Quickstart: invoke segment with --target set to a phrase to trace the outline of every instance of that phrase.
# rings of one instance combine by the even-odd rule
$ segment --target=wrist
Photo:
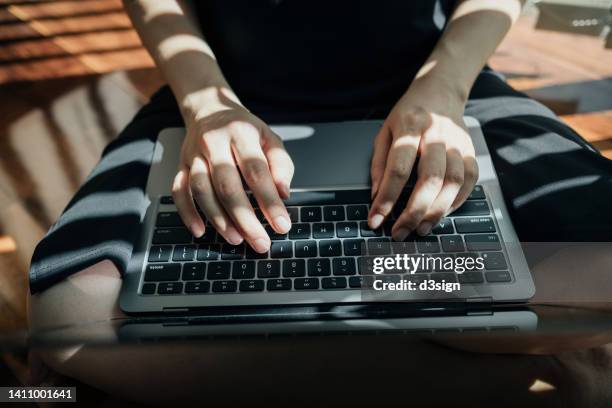
[[[444,72],[445,70],[432,68],[427,69],[427,63],[416,76],[415,80],[410,84],[409,90],[417,90],[421,93],[439,98],[440,97],[459,104],[463,107],[467,101],[471,86],[466,81],[462,80],[459,76]]]
[[[188,93],[179,98],[178,102],[181,113],[185,121],[188,125],[214,113],[225,110],[239,108],[244,108],[238,98],[228,86],[208,86]]]

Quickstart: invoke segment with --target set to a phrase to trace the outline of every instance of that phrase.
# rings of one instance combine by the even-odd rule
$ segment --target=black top
[[[435,45],[455,2],[451,0],[212,0],[194,2],[204,35],[215,53],[222,70],[233,89],[247,106],[272,107],[282,106],[285,110],[302,110],[341,109],[347,106],[366,109],[393,104],[405,90]]]

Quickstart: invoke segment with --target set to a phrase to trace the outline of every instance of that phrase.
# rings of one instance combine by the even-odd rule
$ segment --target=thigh
[[[484,71],[475,82],[465,113],[479,120],[497,172],[505,199],[519,237],[523,242],[610,241],[612,237],[612,214],[609,210],[608,200],[612,195],[612,162],[601,155],[546,107],[510,87],[496,73]]]

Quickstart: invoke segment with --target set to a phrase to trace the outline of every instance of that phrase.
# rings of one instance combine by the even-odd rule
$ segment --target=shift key
[[[492,218],[488,217],[471,217],[469,218],[457,218],[454,220],[455,222],[456,231],[459,233],[476,233],[495,232],[496,230]]]

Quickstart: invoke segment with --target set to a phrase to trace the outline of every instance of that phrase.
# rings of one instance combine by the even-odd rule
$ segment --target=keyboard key
[[[308,276],[327,276],[331,275],[330,259],[319,258],[315,259],[308,259]]]
[[[222,244],[221,249],[221,259],[226,260],[232,260],[243,259],[244,255],[244,244],[236,245],[226,244]]]
[[[206,281],[200,281],[198,282],[187,282],[185,285],[185,293],[189,294],[208,293],[210,290],[210,282]]]
[[[481,185],[476,185],[473,190],[468,197],[467,200],[480,200],[485,199],[485,196],[483,188]]]
[[[181,227],[184,225],[178,213],[176,212],[161,212],[157,214],[156,225],[158,227]]]
[[[300,223],[296,223],[291,225],[292,226],[289,232],[289,238],[293,240],[298,239],[307,239],[311,237],[311,233],[310,224]]]
[[[291,279],[272,279],[267,281],[267,290],[270,291],[279,291],[277,290],[286,291],[291,290],[292,284],[292,283]]]
[[[179,245],[175,246],[172,259],[176,262],[188,261],[192,261],[195,256],[196,247],[193,245]]]
[[[345,214],[344,207],[342,206],[325,206],[323,210],[324,216],[324,220],[327,221],[343,221],[345,218]]]
[[[475,235],[465,235],[464,239],[468,250],[471,251],[492,251],[501,250],[501,245],[498,236],[494,234],[479,234]]]
[[[434,234],[453,234],[454,230],[451,219],[449,218],[443,218],[432,230],[433,235]]]
[[[220,293],[236,292],[237,288],[237,281],[224,280],[222,281],[217,281],[213,282],[212,288],[213,292]]]
[[[183,266],[182,276],[182,280],[203,280],[205,275],[205,270],[206,264],[199,262],[194,262],[190,263],[185,263]]]
[[[184,244],[192,242],[192,236],[188,229],[184,228],[159,228],[154,231],[152,242],[154,244]]]
[[[351,256],[357,256],[362,255],[362,245],[364,245],[365,241],[364,239],[347,239],[343,241],[344,255]]]
[[[260,278],[276,278],[280,277],[280,261],[276,260],[270,260],[268,261],[258,261],[257,268],[257,276]]]
[[[340,240],[320,240],[319,243],[319,255],[323,257],[327,257],[342,256],[342,245]]]
[[[251,246],[247,244],[245,252],[246,252],[246,258],[249,259],[264,259],[268,258],[268,252],[263,253],[259,253],[254,250]]]
[[[330,238],[334,237],[334,223],[314,223],[312,230],[313,234],[313,238],[317,239]]]
[[[296,290],[307,290],[318,289],[319,287],[319,282],[318,278],[298,278],[294,280],[294,286]]]
[[[362,275],[372,275],[374,274],[373,269],[373,261],[374,257],[366,256],[368,257],[360,257],[358,258],[358,262],[359,274]]]
[[[290,260],[283,260],[283,277],[301,277],[305,276],[305,261],[302,259],[294,259]]]
[[[146,281],[175,281],[179,279],[181,264],[153,264],[147,266],[144,279]]]
[[[351,205],[347,206],[347,219],[350,220],[367,220],[367,218],[368,210],[366,205]]]
[[[356,269],[355,262],[354,258],[334,258],[333,261],[333,275],[356,275]]]
[[[269,225],[265,225],[265,229],[269,236],[272,241],[279,240],[286,240],[287,238],[287,234],[282,234],[278,233]]]
[[[336,236],[339,238],[352,238],[358,236],[358,227],[357,223],[353,222],[340,222],[336,224]]]
[[[490,214],[489,206],[487,202],[483,200],[474,200],[472,201],[466,201],[456,210],[450,215],[455,216],[469,216],[486,215]]]
[[[295,257],[317,257],[317,245],[316,241],[312,240],[306,241],[295,241]]]
[[[215,260],[219,259],[220,253],[220,244],[210,244],[208,245],[199,245],[197,252],[197,261],[204,261]]]
[[[461,235],[448,235],[440,237],[440,241],[444,252],[458,252],[465,251],[464,244]]]
[[[369,226],[368,225],[367,221],[362,221],[361,223],[360,221],[360,226],[361,236],[364,237],[378,237],[382,236],[382,232],[381,228],[379,228],[375,230],[371,230]]]
[[[165,205],[169,205],[174,204],[173,197],[171,196],[161,196],[160,199],[160,203]]]
[[[364,276],[353,276],[348,279],[349,284],[349,287],[352,288],[360,288],[365,287],[364,284]]]
[[[478,271],[467,271],[461,274],[456,274],[458,275],[458,279],[461,284],[479,284],[484,282],[484,279],[482,273]]]
[[[217,237],[217,233],[212,226],[208,225],[207,224],[205,231],[205,232],[202,236],[198,238],[194,238],[194,242],[198,243],[202,243],[209,244],[214,243]]]
[[[391,254],[391,244],[389,238],[374,238],[367,240],[367,247],[369,255],[387,255]]]
[[[183,282],[166,282],[164,283],[159,283],[157,289],[157,293],[161,295],[179,294],[182,293],[183,286]]]
[[[251,279],[255,277],[255,261],[235,261],[232,266],[232,279]]]
[[[440,252],[440,247],[437,236],[426,236],[424,237],[420,237],[416,238],[415,243],[416,241],[417,248],[420,253],[433,253]]]
[[[322,220],[321,209],[320,207],[302,207],[300,213],[300,218],[302,222],[317,222]]]
[[[416,245],[415,241],[411,238],[407,238],[407,239],[411,239],[410,240],[399,242],[393,242],[392,245],[393,252],[396,254],[412,254],[416,253]]]
[[[495,283],[500,282],[511,282],[511,276],[509,272],[507,271],[493,271],[489,272],[485,272],[485,275],[487,282]]]
[[[147,295],[154,294],[156,289],[156,284],[154,283],[146,283],[144,284],[143,284],[141,292],[142,294]]]
[[[324,278],[321,280],[322,288],[325,289],[343,289],[347,287],[347,282],[346,278],[342,277],[327,277],[329,278]]]
[[[241,292],[248,292],[263,291],[264,289],[264,280],[244,280],[239,283],[239,288]]]
[[[271,243],[270,256],[272,258],[289,258],[293,257],[293,241],[274,241]]]
[[[212,262],[208,263],[207,279],[212,280],[225,279],[229,279],[230,275],[230,269],[231,263],[227,261],[220,261],[218,262]]]
[[[507,264],[505,260],[503,252],[485,252],[481,254],[484,261],[484,268],[487,270],[498,270],[507,269]]]
[[[172,246],[152,246],[149,251],[148,262],[168,262],[170,258],[172,251]]]
[[[430,275],[430,279],[434,280],[435,282],[442,283],[442,281],[454,283],[455,282],[457,282],[457,274],[453,272],[440,272],[438,273],[434,273]]]
[[[289,214],[291,222],[294,223],[300,222],[299,221],[299,209],[296,207],[287,207],[287,210]]]
[[[469,233],[478,233],[495,232],[496,230],[492,218],[488,217],[476,217],[474,218],[456,218],[454,221],[457,232],[462,234]]]

